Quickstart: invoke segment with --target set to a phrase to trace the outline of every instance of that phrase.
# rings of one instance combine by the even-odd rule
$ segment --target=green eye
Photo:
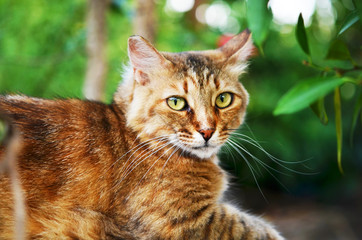
[[[185,110],[186,106],[187,106],[186,101],[184,98],[178,97],[171,97],[167,99],[167,103],[170,108],[177,111]]]
[[[221,109],[228,107],[232,102],[233,98],[233,94],[232,93],[224,92],[226,93],[221,93],[216,99],[216,106]]]

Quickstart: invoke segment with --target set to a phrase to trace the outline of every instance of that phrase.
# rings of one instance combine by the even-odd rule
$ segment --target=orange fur
[[[18,171],[25,196],[27,218],[26,232],[29,239],[283,239],[269,224],[260,219],[242,212],[222,202],[222,197],[227,185],[226,173],[218,166],[217,151],[233,130],[243,122],[248,101],[248,94],[238,80],[238,76],[245,71],[246,61],[252,50],[250,32],[244,31],[220,49],[200,52],[172,53],[160,53],[149,43],[140,37],[131,37],[129,43],[130,66],[126,77],[114,97],[113,103],[108,105],[96,102],[71,99],[67,100],[48,100],[19,96],[0,96],[0,109],[11,119],[22,135],[22,148],[18,154]],[[0,177],[0,239],[12,239],[14,220],[12,213],[13,202],[9,178],[6,174]],[[167,99],[173,96],[182,97],[188,103],[183,110],[177,111],[167,106]],[[220,93],[232,93],[233,100],[227,108],[218,108],[214,102]],[[5,149],[0,148],[0,157]]]

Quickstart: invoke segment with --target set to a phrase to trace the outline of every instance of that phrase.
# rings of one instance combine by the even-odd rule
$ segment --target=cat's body
[[[26,232],[29,239],[282,239],[276,231],[262,220],[242,212],[229,205],[222,203],[222,196],[227,184],[225,173],[218,167],[216,153],[232,131],[242,123],[248,99],[247,93],[237,79],[244,67],[238,67],[249,55],[252,47],[248,31],[239,35],[222,49],[211,51],[174,54],[160,53],[142,38],[134,37],[129,40],[129,51],[131,66],[128,77],[115,95],[113,103],[109,105],[96,102],[76,100],[47,100],[18,96],[0,97],[0,109],[12,120],[22,135],[21,150],[17,155],[18,171],[26,201]],[[7,175],[0,175],[0,239],[12,239],[14,226],[13,207],[14,201],[10,187],[11,183]],[[4,155],[5,148],[0,148],[0,156]]]

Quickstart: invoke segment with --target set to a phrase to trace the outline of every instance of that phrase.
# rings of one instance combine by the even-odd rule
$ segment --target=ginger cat
[[[0,111],[10,119],[22,135],[21,148],[17,155],[17,169],[24,195],[26,210],[25,232],[27,239],[229,239],[283,239],[275,229],[263,220],[239,210],[221,200],[227,185],[227,175],[218,165],[217,153],[228,137],[243,121],[248,101],[248,94],[237,78],[244,72],[253,47],[249,31],[245,30],[219,49],[176,53],[160,52],[139,35],[130,37],[128,43],[130,65],[112,103],[108,105],[99,102],[73,99],[61,100],[48,100],[15,95],[0,96]],[[8,175],[3,173],[0,177],[0,239],[14,239],[14,200]],[[5,148],[0,147],[0,156],[4,156]]]

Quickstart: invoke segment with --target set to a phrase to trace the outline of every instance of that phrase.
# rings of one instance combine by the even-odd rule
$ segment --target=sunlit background
[[[316,13],[319,21],[323,26],[333,28],[336,14],[333,10],[330,0],[270,0],[269,5],[273,13],[274,21],[278,26],[293,25],[297,23],[298,16],[301,12],[308,27],[310,25],[313,14]],[[243,1],[236,1],[230,5],[223,1],[216,1],[209,4],[200,4],[196,9],[196,17],[198,21],[218,30],[225,33],[238,33],[241,28],[238,19],[231,14],[232,9],[240,9],[239,5],[244,4]],[[171,14],[173,12],[177,12],[181,13],[189,11],[194,7],[195,1],[193,0],[185,0],[181,1],[177,0],[167,0],[165,10]],[[290,27],[288,31],[293,31]]]

